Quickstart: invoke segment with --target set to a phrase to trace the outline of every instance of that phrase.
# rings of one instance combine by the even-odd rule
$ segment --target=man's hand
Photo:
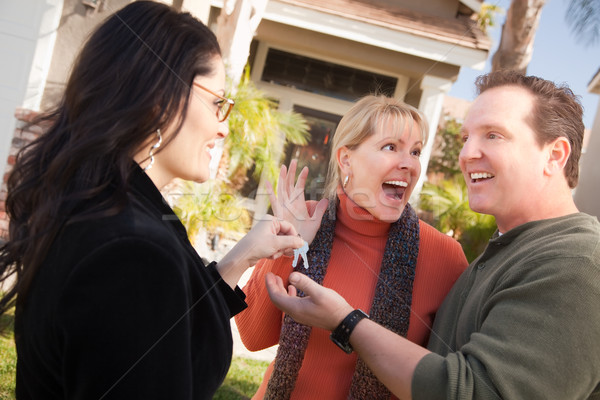
[[[289,277],[290,286],[287,291],[283,284],[283,280],[278,276],[272,273],[267,273],[265,279],[268,292],[272,301],[276,306],[289,315],[296,321],[302,324],[319,327],[330,331],[334,330],[353,309],[337,292],[319,285],[308,277],[298,272],[292,272]],[[297,297],[297,289],[305,293],[306,297]]]

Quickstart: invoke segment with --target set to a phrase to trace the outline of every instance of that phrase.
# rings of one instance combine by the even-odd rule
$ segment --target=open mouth
[[[408,186],[408,183],[403,181],[387,181],[382,184],[383,191],[386,196],[391,198],[395,200],[401,200]]]
[[[474,183],[485,181],[494,178],[494,177],[495,176],[490,173],[484,172],[479,172],[475,173],[470,173],[471,182]]]

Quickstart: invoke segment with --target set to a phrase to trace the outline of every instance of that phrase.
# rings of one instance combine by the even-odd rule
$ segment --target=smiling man
[[[476,83],[479,93],[463,124],[464,146],[458,159],[467,183],[470,207],[475,211],[496,216],[498,228],[485,250],[458,279],[437,313],[427,349],[410,342],[366,318],[356,322],[345,317],[354,310],[341,296],[296,273],[290,275],[287,292],[278,276],[266,276],[267,286],[273,302],[301,323],[322,327],[339,335],[341,324],[346,340],[380,380],[398,397],[404,399],[600,399],[600,225],[596,218],[578,212],[570,195],[578,180],[578,166],[584,130],[581,105],[570,89],[536,77],[527,77],[511,72],[498,72],[479,77]],[[302,290],[307,296],[295,297],[296,290]]]
[[[566,91],[552,90],[554,84],[531,78],[522,80],[521,84],[502,84],[516,79],[513,75],[503,76],[492,75],[479,80],[480,95],[471,107],[463,126],[463,136],[464,146],[458,159],[468,188],[470,207],[477,212],[494,215],[501,234],[526,222],[557,217],[577,212],[570,190],[576,185],[578,178],[578,161],[581,150],[584,127],[580,118],[581,113],[579,104]],[[527,84],[531,84],[532,88],[528,90]]]

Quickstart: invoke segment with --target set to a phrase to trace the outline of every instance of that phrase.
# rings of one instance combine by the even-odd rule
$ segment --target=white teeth
[[[471,179],[478,179],[491,178],[495,177],[491,174],[486,172],[480,172],[478,173],[471,173],[470,175]]]
[[[408,187],[408,183],[403,181],[386,181],[385,184],[393,185],[403,187]]]

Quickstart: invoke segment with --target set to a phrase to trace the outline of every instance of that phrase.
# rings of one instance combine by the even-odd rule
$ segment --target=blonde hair
[[[400,100],[380,95],[367,95],[354,104],[350,110],[344,115],[339,124],[332,140],[330,160],[324,194],[331,202],[337,198],[337,188],[341,181],[340,169],[336,156],[338,150],[344,146],[351,150],[356,148],[377,131],[377,127],[384,122],[389,121],[393,122],[393,131],[402,131],[408,122],[411,131],[414,123],[418,125],[423,144],[428,140],[428,123],[420,111]]]

